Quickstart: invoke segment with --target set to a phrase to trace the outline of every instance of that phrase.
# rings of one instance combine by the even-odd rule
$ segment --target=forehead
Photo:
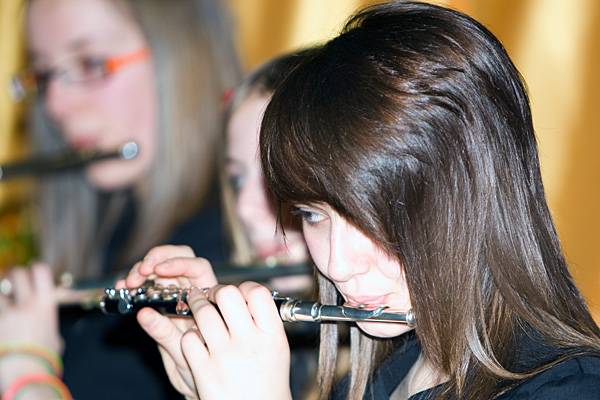
[[[239,106],[234,110],[229,121],[227,131],[227,139],[228,147],[227,152],[230,157],[237,158],[252,158],[257,157],[258,151],[258,140],[261,122],[264,112],[269,101],[269,97],[255,95],[253,94],[241,102]]]
[[[27,29],[29,50],[36,58],[51,58],[60,54],[87,48],[98,48],[102,50],[127,45],[134,41],[143,41],[142,36],[138,27],[117,2],[112,0],[32,0],[27,17]]]

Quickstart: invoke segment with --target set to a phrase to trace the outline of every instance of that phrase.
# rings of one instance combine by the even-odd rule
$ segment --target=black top
[[[134,316],[105,315],[98,311],[85,311],[78,308],[61,308],[60,313],[61,333],[65,341],[64,366],[64,379],[75,399],[85,400],[128,399],[160,400],[181,398],[171,385],[166,374],[155,342],[141,329]],[[198,213],[175,229],[166,243],[191,246],[197,254],[215,263],[224,262],[227,258],[227,251],[218,199],[215,197]],[[131,207],[124,214],[106,251],[105,265],[109,265],[118,253],[119,246],[124,243],[135,216],[135,210]]]
[[[500,396],[497,400],[576,400],[585,400],[600,399],[600,357],[591,355],[573,358],[565,361],[527,380]],[[377,370],[366,391],[365,400],[381,400],[388,399],[407,374],[412,366],[416,361],[421,351],[419,341],[415,334],[411,332],[406,334],[394,351]],[[526,338],[521,343],[517,354],[521,354],[523,358],[517,362],[517,370],[522,371],[556,358],[561,352],[557,349],[545,346],[530,338]],[[442,386],[438,386],[412,395],[408,400],[420,400],[433,399]],[[336,387],[332,399],[339,400],[345,399],[348,385],[347,377]],[[506,381],[499,384],[506,385]]]

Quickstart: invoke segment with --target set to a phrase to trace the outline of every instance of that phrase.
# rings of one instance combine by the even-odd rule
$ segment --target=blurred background
[[[600,2],[595,0],[449,0],[432,2],[458,9],[478,19],[501,39],[528,84],[537,134],[547,196],[571,269],[591,308],[596,321],[600,322],[600,175],[600,82]],[[279,53],[325,40],[336,34],[350,14],[358,8],[379,1],[337,0],[224,0],[229,7],[244,68],[248,70]],[[12,102],[6,90],[10,76],[18,70],[23,62],[20,4],[22,0],[0,0],[0,162],[18,159],[27,153],[27,135],[23,128],[22,111],[19,105]],[[34,232],[27,208],[28,182],[0,183],[0,267],[28,262],[35,255]]]

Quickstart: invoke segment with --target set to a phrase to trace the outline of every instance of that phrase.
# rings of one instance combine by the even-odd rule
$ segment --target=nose
[[[362,262],[363,258],[360,254],[361,250],[361,246],[357,246],[362,240],[355,240],[356,233],[354,228],[345,221],[335,221],[331,224],[329,242],[328,274],[330,279],[336,282],[344,282],[348,281],[358,274],[364,273],[368,270],[368,266]]]
[[[82,107],[82,98],[81,91],[74,85],[66,84],[60,77],[56,76],[50,79],[45,89],[44,96],[44,100],[47,111],[52,118],[60,122],[72,114],[77,112],[78,109]]]

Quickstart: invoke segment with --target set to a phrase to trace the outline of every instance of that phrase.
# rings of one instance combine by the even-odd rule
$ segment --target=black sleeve
[[[596,400],[600,399],[600,376],[593,374],[577,374],[575,375],[567,376],[547,383],[541,386],[534,391],[529,398],[533,400]]]

